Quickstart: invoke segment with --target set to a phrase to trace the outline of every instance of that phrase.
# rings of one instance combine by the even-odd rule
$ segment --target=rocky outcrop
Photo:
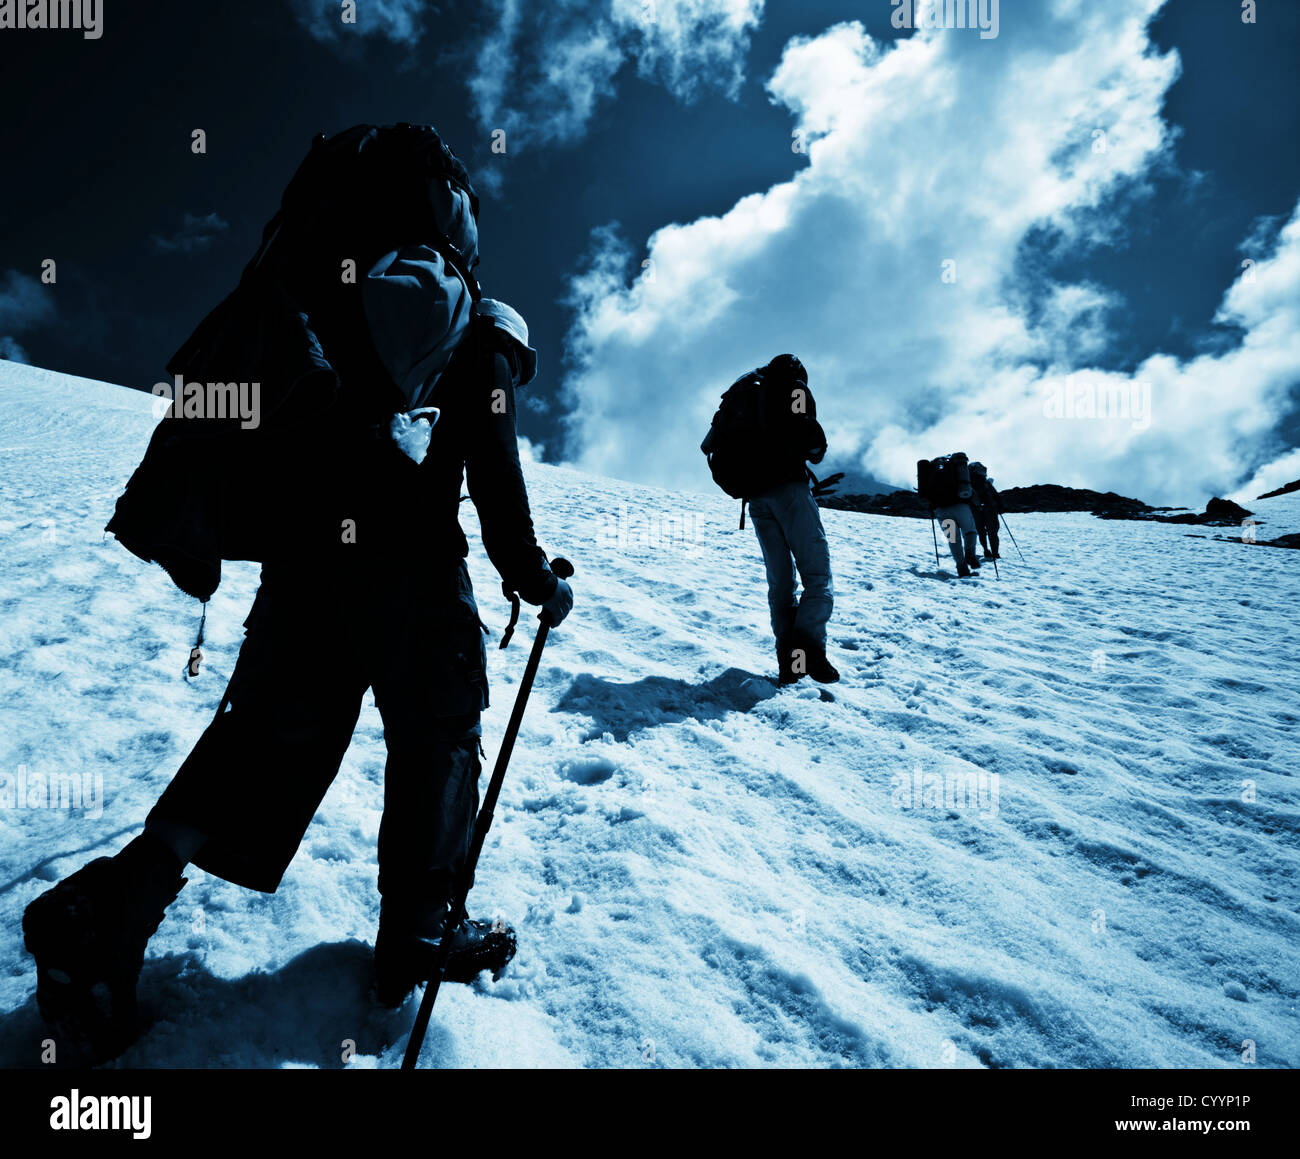
[[[1205,512],[1168,514],[1171,508],[1153,508],[1139,500],[1117,494],[1050,484],[1028,486],[1000,491],[1002,510],[1007,513],[1062,512],[1089,512],[1103,519],[1139,520],[1210,526],[1235,526],[1250,516],[1250,512],[1231,502],[1217,497],[1210,500]],[[914,491],[896,491],[888,494],[862,495],[832,495],[819,498],[819,504],[827,508],[890,516],[929,519],[930,511],[925,501]]]
[[[1257,497],[1258,500],[1266,499],[1292,493],[1300,490],[1300,480],[1295,480],[1279,488],[1264,494]]]
[[[930,515],[928,504],[914,491],[896,491],[888,494],[862,495],[831,495],[818,499],[819,505],[826,508],[892,516],[928,519]]]
[[[1215,497],[1209,501],[1205,513],[1182,513],[1174,515],[1161,514],[1156,510],[1134,515],[1112,515],[1102,514],[1102,518],[1129,518],[1178,524],[1225,527],[1238,525],[1251,516],[1251,512],[1228,500]]]

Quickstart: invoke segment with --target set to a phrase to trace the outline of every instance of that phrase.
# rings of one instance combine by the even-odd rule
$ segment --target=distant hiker
[[[973,511],[980,542],[985,558],[989,560],[999,560],[999,520],[1001,511],[999,495],[993,484],[994,480],[988,476],[986,466],[980,462],[970,463],[970,478],[973,491]]]
[[[969,577],[982,566],[975,548],[978,533],[973,509],[974,493],[967,456],[960,451],[951,455],[929,460],[918,460],[918,493],[929,503],[933,520],[938,520],[949,546],[959,577]]]
[[[466,475],[488,555],[507,587],[560,623],[572,607],[572,593],[537,546],[517,448],[514,392],[537,371],[525,323],[508,305],[482,299],[476,279],[478,202],[463,167],[430,126],[359,127],[313,144],[236,291],[201,324],[167,369],[189,380],[260,381],[271,395],[257,431],[234,431],[206,420],[164,418],[109,527],[130,550],[165,567],[182,589],[206,601],[219,582],[221,558],[258,558],[264,567],[239,658],[217,714],[146,819],[145,830],[113,858],[97,858],[27,906],[25,940],[38,965],[38,1004],[43,1015],[102,1059],[120,1052],[133,1038],[136,985],[147,943],[185,882],[186,862],[247,888],[273,893],[340,766],[368,689],[373,689],[388,752],[378,850],[381,914],[375,949],[376,995],[384,1005],[397,1005],[423,980],[440,937],[455,939],[447,979],[468,982],[484,968],[501,971],[515,952],[515,933],[502,922],[443,928],[453,876],[467,856],[478,802],[481,713],[488,703],[483,632],[466,566],[468,544],[458,522],[461,481]]]
[[[726,391],[702,446],[715,481],[727,494],[742,500],[741,527],[747,502],[766,566],[771,623],[776,642],[780,683],[793,684],[805,674],[822,683],[836,682],[840,676],[826,655],[826,630],[833,608],[833,588],[828,545],[806,462],[820,463],[828,447],[802,363],[792,355],[782,354],[765,366],[742,377]],[[796,593],[796,567],[803,589],[801,597]]]

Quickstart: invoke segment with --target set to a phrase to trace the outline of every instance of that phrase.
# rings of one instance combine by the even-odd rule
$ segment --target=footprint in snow
[[[618,766],[605,757],[574,758],[562,765],[559,771],[562,777],[572,782],[588,786],[602,783],[612,777]]]

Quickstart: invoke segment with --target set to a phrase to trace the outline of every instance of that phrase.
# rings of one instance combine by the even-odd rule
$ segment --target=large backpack
[[[464,296],[476,303],[482,295],[473,271],[478,262],[477,198],[464,167],[431,126],[401,124],[384,126],[359,125],[330,137],[318,135],[284,192],[279,210],[264,229],[262,244],[246,268],[237,289],[211,312],[167,364],[168,373],[199,382],[243,380],[251,362],[267,349],[283,350],[287,318],[309,331],[308,348],[324,345],[324,357],[347,378],[360,379],[376,398],[376,412],[420,406],[408,384],[393,382],[367,342],[354,336],[366,326],[365,296],[375,281],[366,276],[379,260],[410,244],[426,245],[441,258],[442,297]],[[468,310],[449,314],[449,331],[441,343],[435,373],[444,369],[466,328]],[[266,410],[274,410],[292,390],[277,362],[261,382],[272,393]],[[344,278],[344,262],[354,263],[354,277]],[[295,350],[304,343],[290,334],[287,346]]]
[[[933,507],[944,507],[970,501],[973,494],[967,457],[964,453],[959,452],[930,460],[919,460],[917,464],[918,476],[918,494]]]
[[[786,389],[807,388],[806,373],[798,360],[788,355],[779,357],[766,366],[742,376],[723,395],[708,432],[701,445],[715,483],[732,498],[747,500],[772,487],[773,465],[787,450],[789,409],[772,403]]]
[[[709,431],[701,445],[714,480],[723,491],[734,498],[747,499],[763,491],[763,465],[756,450],[767,420],[763,377],[756,370],[740,378],[723,394],[720,405],[713,418]]]
[[[318,136],[292,179],[236,289],[210,313],[168,363],[167,372],[187,383],[259,383],[260,423],[247,430],[235,419],[170,414],[156,426],[143,460],[128,484],[106,529],[142,560],[159,563],[184,592],[206,601],[220,583],[221,559],[256,561],[337,541],[337,526],[314,501],[329,488],[337,465],[322,453],[322,415],[343,395],[355,423],[378,423],[417,404],[387,372],[367,332],[362,282],[380,258],[405,246],[424,245],[439,254],[450,294],[481,297],[475,277],[478,202],[464,168],[431,126],[358,126],[331,137]],[[469,309],[446,310],[448,325],[423,386],[431,387],[468,328]],[[341,262],[356,262],[357,279],[344,280]]]

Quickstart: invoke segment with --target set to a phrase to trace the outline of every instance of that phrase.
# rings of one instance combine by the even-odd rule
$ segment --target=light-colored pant
[[[824,647],[827,624],[833,611],[833,592],[829,550],[818,507],[806,482],[792,482],[781,485],[751,500],[748,508],[762,551],[767,574],[772,628],[778,642],[797,636],[811,643]],[[800,599],[796,596],[795,567],[804,590]]]
[[[969,504],[961,503],[951,506],[935,508],[934,515],[948,543],[953,558],[960,567],[976,556],[977,531],[973,513]]]

